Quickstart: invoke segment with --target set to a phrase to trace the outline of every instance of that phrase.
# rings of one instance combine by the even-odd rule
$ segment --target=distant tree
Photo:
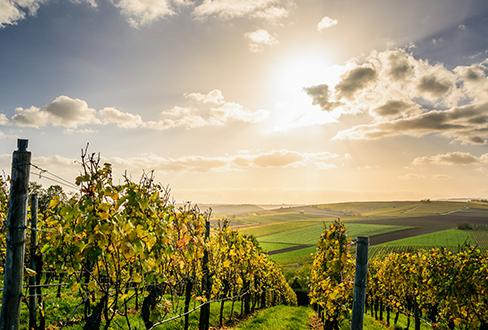
[[[36,182],[30,182],[29,186],[29,190],[30,194],[37,194],[38,198],[38,204],[39,212],[45,212],[48,208],[49,204],[53,197],[58,196],[61,201],[67,200],[67,197],[63,190],[62,186],[56,185],[51,185],[46,189],[40,184]]]

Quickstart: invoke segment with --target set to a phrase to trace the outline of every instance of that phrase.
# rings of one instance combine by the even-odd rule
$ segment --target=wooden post
[[[202,263],[203,278],[202,281],[202,290],[204,291],[207,301],[210,301],[210,294],[211,288],[209,271],[208,266],[208,248],[205,248]],[[200,312],[199,327],[200,330],[208,330],[209,328],[210,308],[210,304],[206,304],[200,308]],[[205,243],[208,243],[209,238],[210,234],[210,226],[209,215],[205,222]]]
[[[11,175],[11,181],[7,222],[7,248],[4,274],[3,293],[3,300],[0,317],[0,329],[5,330],[17,330],[19,327],[19,317],[23,283],[25,244],[25,224],[27,212],[27,203],[31,153],[27,151],[28,144],[28,140],[18,139],[18,150],[13,152]]]
[[[369,242],[368,237],[357,237],[356,267],[354,293],[351,329],[354,330],[362,330],[363,328],[364,309],[366,292],[366,285],[368,266],[368,246]]]
[[[31,228],[30,249],[30,267],[33,271],[37,269],[36,262],[37,254],[37,229],[38,207],[38,199],[36,194],[31,194],[31,219],[30,224]],[[37,283],[36,276],[31,276],[29,279],[29,329],[33,330],[37,329],[37,322],[36,318],[37,310],[37,291],[35,286]]]

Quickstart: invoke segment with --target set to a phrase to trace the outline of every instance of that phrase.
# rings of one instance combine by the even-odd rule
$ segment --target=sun
[[[273,130],[287,130],[295,127],[317,125],[333,122],[337,120],[336,114],[329,113],[321,109],[318,105],[313,105],[311,97],[305,92],[304,88],[321,84],[327,84],[331,91],[339,81],[341,76],[345,70],[343,66],[332,64],[328,59],[326,55],[323,51],[312,51],[308,52],[298,51],[289,54],[276,62],[271,73],[270,96],[277,101],[273,110]]]
[[[275,66],[273,75],[276,83],[275,87],[281,91],[294,92],[301,91],[305,87],[321,84],[325,83],[329,85],[336,85],[338,78],[336,74],[337,70],[329,61],[323,53],[310,52],[308,53],[294,53],[284,57],[282,60],[278,61],[277,65]]]

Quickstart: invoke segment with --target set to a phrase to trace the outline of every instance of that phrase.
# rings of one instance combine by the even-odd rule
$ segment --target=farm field
[[[272,259],[288,269],[293,269],[311,261],[311,255],[315,250],[315,243],[318,239],[325,223],[329,223],[338,217],[345,222],[349,237],[369,236],[372,252],[379,250],[379,247],[393,249],[404,249],[409,246],[414,247],[427,247],[442,246],[454,248],[465,242],[485,247],[488,243],[487,230],[457,230],[458,225],[467,224],[482,227],[488,225],[488,204],[478,202],[442,201],[393,202],[357,202],[288,207],[249,214],[238,215],[232,218],[231,224],[237,227],[242,233],[254,235],[258,240],[262,248],[270,253]]]

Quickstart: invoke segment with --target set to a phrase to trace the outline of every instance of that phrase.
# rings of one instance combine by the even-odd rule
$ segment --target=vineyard
[[[407,329],[412,318],[416,330],[421,328],[421,321],[429,324],[435,329],[486,329],[488,325],[488,251],[481,251],[478,247],[466,245],[456,252],[446,249],[421,249],[414,252],[390,252],[370,260],[367,285],[367,309],[375,319],[386,322],[387,326],[396,326],[400,315],[407,316]],[[346,237],[344,224],[338,221],[323,230],[313,262],[310,283],[310,294],[311,302],[323,320],[326,329],[338,329],[341,322],[350,318],[352,302],[352,288],[354,279],[353,262],[350,252],[350,243]]]
[[[113,184],[111,164],[101,164],[100,157],[85,150],[82,155],[80,176],[76,178],[75,184],[79,192],[67,197],[57,185],[46,190],[39,186],[31,185],[31,192],[38,194],[37,228],[26,227],[28,242],[37,239],[37,243],[26,252],[26,265],[34,265],[25,269],[23,308],[28,306],[29,318],[21,317],[21,328],[40,329],[52,329],[74,326],[86,329],[133,328],[135,322],[144,324],[147,330],[170,324],[170,328],[189,328],[192,312],[199,314],[199,329],[209,329],[210,305],[219,304],[219,325],[225,324],[224,313],[230,308],[230,318],[251,313],[255,308],[281,304],[296,304],[296,297],[276,264],[263,252],[254,238],[231,229],[225,220],[210,230],[209,212],[203,212],[189,203],[178,207],[171,201],[168,189],[156,183],[151,174],[146,174],[136,183],[126,175],[122,184]],[[6,219],[8,194],[7,180],[2,179],[0,193],[0,219]],[[63,304],[65,299],[73,303],[62,311],[46,307]],[[2,244],[1,265],[5,263],[6,240],[4,235],[1,240]],[[39,171],[45,171],[33,164]]]
[[[303,214],[288,214],[289,224],[276,223],[280,216],[266,215],[269,223],[239,231],[226,220],[211,221],[211,210],[203,211],[189,203],[177,205],[171,199],[169,188],[156,183],[152,172],[143,174],[137,182],[125,174],[121,183],[115,185],[110,164],[102,163],[98,154],[90,153],[82,151],[80,176],[72,183],[35,164],[20,164],[35,169],[32,173],[77,190],[67,195],[59,184],[46,189],[33,182],[29,187],[30,200],[26,225],[11,227],[10,218],[15,178],[0,178],[0,219],[6,219],[1,236],[0,272],[8,274],[9,254],[18,243],[11,234],[12,228],[25,230],[25,278],[20,281],[20,329],[206,329],[230,326],[244,318],[241,328],[305,328],[309,326],[335,330],[354,327],[354,306],[359,306],[365,322],[373,327],[393,327],[447,329],[487,329],[488,322],[488,253],[485,249],[486,225],[476,217],[476,223],[460,226],[469,230],[447,229],[368,247],[364,245],[363,280],[359,277],[359,241],[367,242],[366,238],[351,241],[350,236],[371,235],[378,237],[418,230],[401,224],[371,223],[345,223],[340,220],[322,222],[320,217],[309,219]],[[278,256],[272,250],[284,253],[312,251],[312,263],[294,274],[295,280],[282,274],[283,267],[269,257]],[[2,316],[10,303],[13,281],[3,287]],[[303,302],[303,296],[297,300],[297,294],[305,292],[315,313],[306,307],[291,307]],[[446,248],[430,248],[440,242]],[[361,291],[365,293],[365,300],[357,298]],[[353,255],[357,252],[356,268]]]

